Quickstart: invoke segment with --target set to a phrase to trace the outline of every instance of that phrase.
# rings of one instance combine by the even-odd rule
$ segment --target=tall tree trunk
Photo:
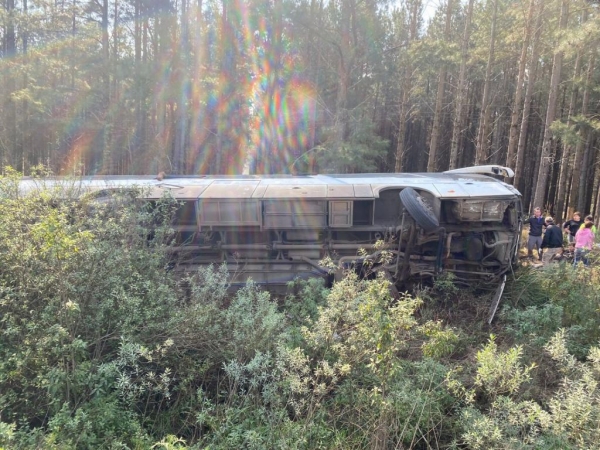
[[[569,208],[569,214],[572,214],[573,209],[577,204],[577,209],[583,209],[584,204],[583,193],[585,191],[586,177],[584,168],[586,165],[587,154],[590,146],[586,146],[590,133],[586,126],[582,128],[579,138],[575,147],[575,160],[572,166],[576,169],[573,172],[573,182],[571,185],[571,205]],[[585,86],[583,92],[583,96],[581,100],[581,115],[587,118],[590,99],[590,89],[593,89],[591,83],[596,60],[595,52],[592,52],[588,66],[585,81]],[[574,172],[579,167],[579,174]]]
[[[116,68],[118,67],[119,51],[119,0],[114,0],[113,35],[112,61],[109,60],[111,71],[114,75],[112,77],[112,82],[111,95],[109,109],[113,103],[118,104],[120,100],[119,89],[121,80],[116,75]],[[122,129],[117,122],[118,112],[114,112],[111,116],[111,120],[113,124],[110,146],[111,152],[108,169],[110,174],[118,174],[118,160],[122,158],[122,154],[117,154],[116,151],[119,147],[119,139],[122,134]],[[130,173],[128,169],[121,173]]]
[[[75,91],[75,84],[76,70],[77,62],[75,56],[75,48],[77,29],[77,19],[76,0],[72,0],[71,34],[71,38],[70,73],[70,86],[73,91]]]
[[[108,69],[109,49],[109,34],[108,30],[109,14],[109,0],[102,0],[101,17],[102,39],[102,54],[104,66],[104,70]],[[107,78],[108,74],[103,72],[103,78]],[[106,85],[106,80],[103,80],[105,83]]]
[[[531,102],[531,118],[530,123],[531,127],[524,154],[525,158],[522,171],[523,177],[527,181],[520,189],[523,194],[524,201],[529,211],[529,206],[531,202],[535,183],[539,169],[539,155],[541,151],[541,137],[543,134],[540,106],[542,95],[538,94]]]
[[[144,89],[141,77],[142,69],[142,48],[144,35],[143,30],[143,23],[141,7],[143,0],[134,0],[134,74],[135,78],[134,82],[135,90],[135,131],[133,147],[134,154],[140,154],[139,150],[142,148],[143,136],[144,136],[143,117]]]
[[[577,201],[577,210],[584,214],[588,211],[587,203],[586,189],[588,186],[588,179],[592,149],[592,132],[585,127],[580,139],[585,140],[581,169],[577,175],[579,176],[579,181]]]
[[[509,127],[508,120],[508,116],[506,113],[510,108],[511,101],[507,95],[500,95],[502,93],[507,93],[509,90],[509,81],[511,77],[509,75],[509,70],[505,67],[503,71],[505,75],[500,86],[498,91],[500,99],[495,108],[494,120],[492,124],[493,128],[492,134],[492,138],[490,143],[491,153],[488,159],[490,164],[500,164],[504,162],[506,158],[506,154],[503,153],[503,143]]]
[[[158,157],[157,161],[158,165],[157,173],[163,172],[170,173],[177,173],[173,163],[173,148],[175,132],[174,133],[175,97],[167,91],[163,96],[158,96],[156,99],[158,115],[157,113],[157,133],[159,139],[155,144]],[[154,54],[168,58],[169,64],[169,75],[177,78],[176,72],[178,68],[173,63],[173,59],[170,54],[174,40],[172,34],[174,16],[167,14],[161,14],[160,17],[156,17],[157,22],[155,36],[155,44],[157,48]],[[154,70],[157,74],[162,68],[164,63],[160,59],[155,57],[153,64]]]
[[[506,166],[515,169],[516,159],[516,152],[518,141],[518,124],[524,86],[525,71],[527,63],[527,56],[532,28],[532,21],[536,0],[530,0],[527,16],[524,26],[524,36],[519,63],[518,75],[517,80],[513,105],[512,109],[506,162]]]
[[[222,0],[221,5],[222,12],[221,21],[221,63],[221,73],[225,73],[232,74],[233,66],[232,36],[230,36],[230,26],[228,18],[228,0]],[[214,173],[223,173],[222,170],[223,153],[228,151],[226,139],[227,128],[226,124],[229,119],[220,111],[216,116],[217,124],[216,148]],[[219,90],[220,102],[226,104],[230,88],[225,81],[219,82]]]
[[[310,174],[316,172],[316,159],[313,150],[316,144],[316,135],[318,111],[318,103],[316,97],[320,84],[320,72],[317,65],[314,61],[313,52],[315,48],[315,41],[314,36],[310,33],[307,44],[307,61],[309,61],[309,78],[312,82],[314,95],[315,96],[310,103],[309,124],[308,158],[307,169]],[[321,27],[323,7],[323,0],[320,0],[317,9],[316,0],[311,0],[309,18],[310,23],[316,23],[317,27]],[[315,10],[319,12],[315,15]]]
[[[109,16],[109,0],[102,0],[101,17],[102,39],[102,55],[103,67],[102,78],[103,90],[102,95],[103,99],[102,101],[105,114],[103,127],[102,162],[103,173],[113,174],[112,161],[113,158],[111,145],[112,143],[112,135],[114,131],[113,121],[110,112],[110,65],[109,58],[110,54],[109,47],[109,32],[108,28]]]
[[[542,143],[542,151],[534,198],[534,204],[539,205],[543,205],[546,197],[550,167],[553,162],[551,153],[552,137],[553,136],[551,127],[556,115],[556,106],[558,94],[558,88],[561,77],[563,55],[563,51],[556,51],[553,59],[552,72],[544,129],[544,135]],[[566,29],[568,18],[568,14],[569,0],[561,0],[561,10],[559,22],[559,27],[561,31]]]
[[[173,163],[175,173],[180,174],[185,174],[185,146],[187,135],[187,123],[188,119],[187,108],[189,100],[188,96],[190,80],[188,76],[187,69],[190,65],[189,57],[189,42],[187,4],[187,0],[181,0],[181,43],[179,55],[175,55],[176,61],[177,79],[178,83],[179,93],[175,115],[175,133]]]
[[[22,4],[23,8],[24,20],[22,32],[22,50],[24,61],[23,89],[27,91],[29,83],[29,78],[27,68],[29,67],[28,52],[29,25],[28,8],[28,0],[23,0]],[[26,97],[23,101],[22,121],[23,119],[23,140],[21,144],[23,153],[23,160],[31,164],[34,158],[31,152],[30,144],[31,138],[29,115],[29,103]],[[22,171],[25,173],[25,163]],[[1,167],[1,159],[0,161],[0,169]]]
[[[115,63],[118,58],[118,44],[119,32],[118,34],[119,28],[119,17],[118,0],[114,0],[114,8],[113,31],[113,53],[114,57],[113,60]]]
[[[352,45],[350,41],[352,11],[350,7],[355,2],[351,1],[347,1],[340,4],[341,12],[341,29],[337,63],[337,89],[335,127],[336,143],[336,147],[341,147],[347,138],[349,123],[348,104],[348,92],[350,81],[350,71],[352,64]]]
[[[568,143],[563,143],[563,152],[561,157],[560,170],[557,193],[555,216],[558,221],[562,221],[564,219],[563,215],[565,207],[567,184],[572,175],[573,159],[572,145]],[[580,75],[581,65],[581,53],[579,50],[577,53],[572,83],[567,120],[567,126],[572,126],[572,118],[575,111],[578,89],[576,84]]]
[[[530,115],[532,98],[535,91],[535,86],[538,67],[538,63],[540,48],[540,37],[542,29],[542,22],[544,6],[544,1],[540,0],[539,7],[534,28],[535,32],[529,66],[529,71],[524,101],[523,111],[519,136],[515,166],[515,172],[514,185],[521,190],[523,189],[523,173]]]
[[[269,118],[270,134],[273,137],[278,135],[279,129],[279,116],[283,113],[277,103],[277,98],[282,98],[284,95],[281,88],[280,81],[282,77],[283,64],[282,61],[284,57],[283,52],[283,13],[282,2],[274,1],[272,7],[273,21],[271,41],[272,48],[271,57],[273,58],[272,65],[272,73],[268,99],[270,111],[274,111],[274,115]],[[269,173],[282,173],[288,169],[285,165],[287,148],[278,140],[274,140],[272,148],[274,153],[269,159]],[[352,28],[352,21],[356,15],[355,6],[355,1],[348,2],[350,7],[349,15],[348,30]],[[350,53],[349,67],[353,67],[354,63],[353,49]],[[347,116],[347,102],[344,106],[345,115]],[[347,117],[345,127],[349,126]],[[352,49],[356,43],[352,43],[351,45]],[[271,3],[267,0],[267,4]],[[350,75],[348,72],[348,80]]]
[[[596,163],[598,160],[598,148],[595,144],[594,133],[588,133],[588,145],[590,149],[589,162],[587,166],[588,177],[587,182],[587,186],[585,190],[585,200],[583,203],[584,206],[581,211],[586,213],[591,212],[593,206],[592,199],[596,197],[594,197],[594,180],[596,168]]]
[[[5,0],[6,19],[6,23],[4,37],[4,45],[5,53],[6,57],[10,58],[15,56],[16,52],[16,43],[15,24],[14,20],[15,10],[15,4],[14,0]]]
[[[449,168],[454,169],[458,167],[460,154],[459,156],[458,148],[463,126],[464,107],[466,102],[467,94],[467,84],[466,73],[468,57],[468,51],[470,36],[470,25],[472,17],[474,0],[469,0],[467,9],[463,34],[463,38],[461,46],[461,61],[457,91],[456,106],[453,121]]]
[[[490,103],[491,75],[492,67],[495,61],[495,47],[498,0],[491,0],[493,3],[493,11],[490,35],[490,39],[488,59],[486,69],[482,102],[477,138],[475,165],[480,165],[487,161],[488,155],[490,127],[490,123],[491,107]]]
[[[412,65],[409,60],[405,66],[405,72],[402,84],[402,95],[400,104],[399,123],[398,136],[395,160],[395,173],[402,172],[404,168],[404,161],[406,150],[405,146],[407,123],[409,118],[410,108],[410,102],[412,86]],[[421,0],[413,0],[411,4],[409,34],[407,45],[408,50],[417,37],[418,25],[421,7]]]
[[[201,83],[205,75],[205,67],[210,66],[210,63],[207,58],[208,51],[207,46],[208,39],[205,39],[205,22],[203,14],[203,0],[198,0],[195,7],[195,26],[191,27],[190,39],[195,50],[193,54],[193,61],[190,63],[192,68],[190,76],[190,122],[188,134],[188,151],[186,165],[188,173],[192,174],[205,172],[207,167],[207,158],[202,158],[203,164],[201,166],[196,163],[201,160],[200,155],[202,144],[205,141],[208,134],[206,122],[207,113],[206,109],[206,105],[202,104],[201,100],[204,90]]]
[[[445,62],[443,62],[439,70],[435,110],[434,115],[427,167],[427,172],[433,172],[437,171],[437,165],[439,139],[441,134],[442,110],[445,88],[447,69]],[[443,38],[445,42],[449,42],[450,37],[452,10],[453,0],[447,0],[445,26]]]
[[[0,141],[0,173],[3,173],[6,165],[12,165],[18,168],[18,157],[15,158],[16,166],[11,160],[10,150],[15,149],[17,144],[16,113],[16,103],[11,97],[16,88],[16,81],[10,66],[6,71],[5,85],[3,90],[5,94],[4,103],[4,109],[6,112],[6,126],[8,138],[6,143]],[[6,0],[5,6],[6,10],[6,22],[3,45],[4,44],[5,55],[8,59],[16,56],[16,41],[14,15],[15,15],[15,5],[14,0]]]
[[[597,193],[597,195],[595,199],[594,212],[593,210],[594,217],[594,221],[597,225],[598,224],[600,219],[600,186],[598,186]],[[600,179],[600,174],[599,177]]]
[[[534,188],[537,184],[539,173],[540,163],[542,151],[542,144],[532,140],[532,144],[535,145],[535,150],[533,158],[533,166],[531,170],[531,177],[532,181],[529,187],[528,198],[529,196],[529,206],[528,210],[530,211],[534,209],[539,204],[534,202]]]
[[[598,166],[598,151],[595,155],[595,160],[592,168],[594,172],[593,187],[591,194],[590,201],[591,211],[590,209],[590,214],[595,214],[596,212],[595,205],[596,207],[596,199],[598,194],[598,190],[600,186],[600,169]]]

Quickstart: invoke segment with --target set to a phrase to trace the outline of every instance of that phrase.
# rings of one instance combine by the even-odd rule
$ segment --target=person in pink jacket
[[[592,221],[586,221],[584,227],[578,230],[575,236],[575,247],[574,266],[577,266],[578,262],[582,261],[587,268],[589,265],[589,261],[587,256],[589,251],[593,248],[594,240],[594,234],[592,228],[594,225]]]

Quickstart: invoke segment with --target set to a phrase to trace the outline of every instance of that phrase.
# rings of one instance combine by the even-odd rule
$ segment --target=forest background
[[[599,2],[588,0],[452,0],[427,4],[428,20],[423,20],[423,0],[293,0],[89,0],[2,0],[0,11],[0,170],[12,166],[27,174],[34,165],[43,164],[60,174],[177,174],[436,171],[476,164],[505,164],[516,170],[515,184],[524,195],[525,206],[544,206],[560,219],[574,209],[600,215],[600,171],[598,167],[598,121],[600,69],[596,63],[600,37]]]

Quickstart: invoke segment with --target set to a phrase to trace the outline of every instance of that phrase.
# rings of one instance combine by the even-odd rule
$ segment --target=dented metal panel
[[[252,198],[263,198],[268,185],[262,183],[257,186],[252,195]]]
[[[497,165],[483,165],[477,166],[464,168],[454,169],[446,171],[443,173],[456,174],[472,174],[497,175],[510,178],[514,177],[514,171],[508,167],[501,166]]]

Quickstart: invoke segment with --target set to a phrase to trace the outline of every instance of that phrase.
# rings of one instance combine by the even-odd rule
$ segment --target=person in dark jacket
[[[573,213],[573,219],[566,221],[563,225],[563,229],[568,235],[568,240],[569,244],[575,243],[575,236],[577,232],[580,228],[583,222],[581,219],[581,214],[577,211]]]
[[[543,255],[542,262],[544,265],[548,265],[553,257],[562,253],[563,249],[563,235],[561,229],[555,225],[552,217],[545,217],[546,230],[542,242]]]
[[[544,218],[542,217],[542,213],[540,207],[534,208],[534,214],[524,223],[529,225],[529,235],[527,243],[528,257],[533,260],[533,249],[536,248],[538,253],[538,260],[542,259],[541,253],[542,235],[543,227],[546,226]]]

